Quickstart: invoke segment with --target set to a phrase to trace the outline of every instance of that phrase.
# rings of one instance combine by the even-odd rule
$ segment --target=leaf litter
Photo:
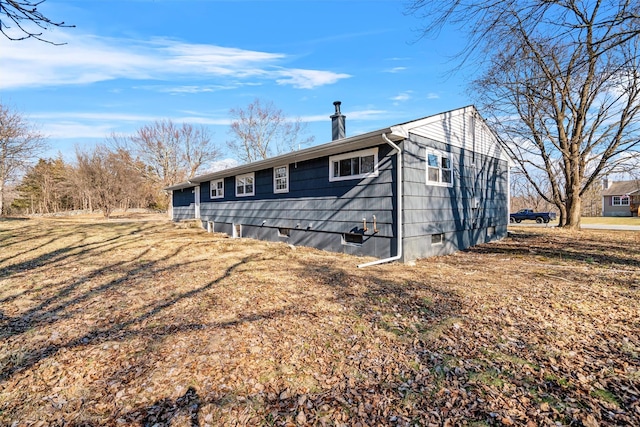
[[[32,219],[0,221],[0,424],[11,426],[216,426],[220,425],[323,426],[640,425],[640,248],[635,233],[515,228],[508,238],[447,256],[419,260],[415,265],[390,264],[357,270],[362,258],[247,239],[233,239],[165,221],[117,221]]]

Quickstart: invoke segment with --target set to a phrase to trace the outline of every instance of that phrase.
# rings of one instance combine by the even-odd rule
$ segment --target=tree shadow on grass
[[[128,320],[118,323],[107,328],[98,329],[59,345],[51,345],[24,353],[21,358],[21,362],[11,366],[5,366],[0,373],[0,383],[5,381],[17,372],[31,367],[46,358],[53,356],[62,349],[72,349],[80,346],[93,345],[117,338],[123,335],[129,335],[137,333],[129,330],[130,327],[141,323],[145,320],[154,316],[184,299],[193,297],[213,287],[232,274],[235,269],[248,261],[251,257],[246,257],[227,268],[221,276],[196,289],[181,293],[152,306],[144,313]],[[117,285],[127,277],[123,277],[110,282],[101,290]],[[17,332],[28,330],[31,326],[21,326]],[[178,268],[180,266],[172,266]]]
[[[46,246],[54,243],[58,240],[73,236],[77,236],[77,240],[74,244],[51,250],[27,260],[13,263],[0,269],[0,278],[9,277],[13,274],[24,271],[42,267],[55,262],[61,262],[67,259],[77,256],[79,253],[86,257],[101,249],[105,252],[113,250],[118,247],[112,245],[117,242],[121,242],[120,245],[129,244],[125,239],[128,237],[134,236],[143,231],[151,230],[154,228],[141,225],[132,230],[121,225],[117,228],[122,228],[122,231],[129,230],[125,233],[116,233],[113,237],[95,242],[87,241],[92,233],[84,225],[81,232],[74,230],[70,232],[61,234],[57,234],[44,243],[19,253],[12,254],[11,256],[0,260],[0,262],[4,262],[21,255],[41,249]],[[31,238],[30,236],[41,236],[40,232],[32,234],[28,233],[20,236],[20,243],[27,243]],[[94,227],[105,228],[102,226],[94,225]],[[77,258],[72,258],[75,263]]]
[[[188,417],[189,427],[200,427],[199,414],[202,401],[195,388],[189,387],[185,394],[174,400],[167,398],[161,399],[150,406],[136,411],[136,418],[141,417],[140,425],[145,427],[160,426],[170,426],[173,420],[181,416]],[[122,418],[127,421],[138,421],[130,415]]]
[[[543,257],[557,261],[574,261],[584,263],[617,266],[623,268],[627,267],[640,268],[640,248],[622,240],[614,238],[605,238],[599,239],[583,234],[561,234],[513,233],[504,240],[468,248],[465,252],[480,254],[497,254],[509,256],[520,255],[518,256]]]

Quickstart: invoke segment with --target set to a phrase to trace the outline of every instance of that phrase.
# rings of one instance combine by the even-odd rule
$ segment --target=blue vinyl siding
[[[378,149],[378,176],[329,182],[329,156],[289,163],[289,192],[274,193],[273,168],[254,170],[255,195],[243,197],[235,196],[235,176],[224,177],[224,198],[210,199],[210,181],[200,183],[200,215],[205,227],[209,224],[213,230],[232,235],[236,225],[241,225],[241,236],[271,241],[282,241],[295,245],[310,246],[325,250],[386,258],[397,254],[397,192],[396,179],[397,157],[388,144],[379,144]],[[448,253],[506,236],[508,217],[508,165],[506,161],[459,148],[410,133],[409,138],[401,142],[403,161],[403,261]],[[438,150],[451,160],[453,179],[452,186],[429,185],[426,181],[426,150]],[[193,218],[194,197],[193,188],[174,191],[174,219]],[[345,245],[342,239],[344,233],[363,234],[362,245]],[[443,234],[442,244],[431,244],[433,234]],[[279,235],[278,228],[289,228],[289,238]],[[374,215],[376,219],[376,232],[373,223]]]
[[[404,165],[403,193],[404,197],[403,236],[406,260],[449,253],[491,240],[504,237],[506,233],[508,216],[507,208],[508,204],[508,166],[506,161],[472,152],[418,136],[412,135],[410,140],[405,140],[403,153]],[[453,169],[453,185],[449,187],[430,185],[426,184],[426,161],[425,154],[428,149],[435,149],[450,156]],[[430,237],[434,234],[444,234],[444,243],[440,245],[431,245]],[[495,227],[495,234],[491,235],[487,230],[491,227]]]
[[[194,187],[190,188],[187,188],[179,190],[172,191],[172,207],[187,207],[194,203],[195,199],[193,191],[194,191]]]
[[[201,183],[201,202],[222,203],[233,201],[290,199],[297,198],[322,197],[335,198],[335,197],[376,198],[382,196],[391,196],[394,179],[391,163],[396,161],[389,156],[390,149],[385,145],[379,147],[379,173],[378,177],[329,182],[329,157],[323,157],[302,162],[289,163],[289,191],[285,193],[273,193],[273,168],[255,171],[255,196],[235,197],[235,176],[224,178],[224,198],[210,199],[210,181]]]
[[[201,183],[201,202],[200,211],[203,222],[214,221],[214,228],[226,224],[242,224],[245,237],[250,229],[254,237],[268,240],[277,238],[277,228],[289,228],[294,232],[287,242],[292,243],[313,246],[328,250],[382,257],[391,256],[396,246],[395,240],[394,211],[396,205],[395,188],[395,156],[386,144],[378,145],[379,171],[378,176],[358,179],[329,182],[329,156],[298,162],[289,163],[289,193],[274,193],[273,182],[273,168],[255,170],[255,196],[235,197],[235,176],[226,177],[224,198],[210,199],[210,182]],[[365,233],[365,243],[361,246],[342,245],[342,233]],[[376,215],[378,232],[373,233],[373,219]],[[363,218],[366,218],[368,230],[364,232]],[[259,227],[262,231],[256,231],[254,227]]]

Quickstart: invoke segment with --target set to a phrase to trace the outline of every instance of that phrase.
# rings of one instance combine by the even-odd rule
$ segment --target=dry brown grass
[[[419,261],[415,266],[391,264],[359,270],[360,258],[246,239],[236,240],[160,220],[124,220],[114,221],[87,219],[0,220],[0,425],[174,425],[469,425],[640,424],[640,252],[634,232],[582,231],[576,234],[554,229],[521,230],[507,239],[452,255]]]

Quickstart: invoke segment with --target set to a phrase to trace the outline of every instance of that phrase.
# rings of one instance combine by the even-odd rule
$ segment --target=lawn
[[[355,267],[364,259],[278,243],[232,238],[161,220],[146,221],[121,219],[109,221],[90,219],[0,219],[0,425],[130,426],[459,425],[640,425],[640,233],[585,230],[575,234],[555,228],[518,229],[506,239],[452,255],[421,260],[414,265],[388,264],[359,270]]]
[[[581,224],[592,224],[615,225],[631,225],[640,226],[640,217],[581,217]]]

